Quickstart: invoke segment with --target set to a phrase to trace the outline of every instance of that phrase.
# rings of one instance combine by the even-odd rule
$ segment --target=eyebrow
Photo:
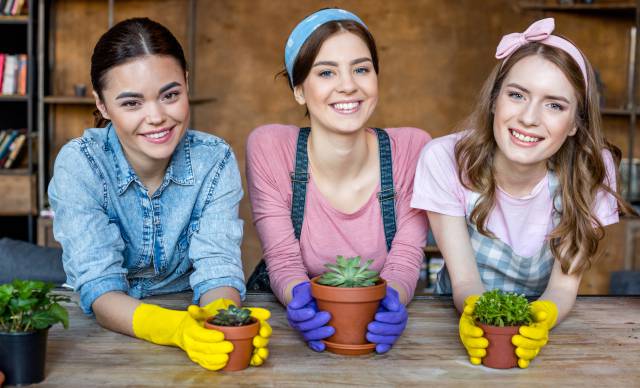
[[[328,66],[338,67],[338,63],[333,61],[321,61],[314,63],[312,67],[327,65]],[[365,62],[372,62],[372,59],[368,57],[361,57],[363,58],[358,58],[351,61],[349,65],[353,65]]]
[[[115,98],[116,100],[126,98],[144,98],[143,94],[134,92],[122,92]],[[177,86],[181,86],[182,85],[178,82],[173,81],[167,84],[160,88],[158,94],[161,94],[170,89]]]
[[[545,95],[545,99],[551,99],[566,102],[564,103],[570,104],[570,101],[565,97],[561,96]],[[522,86],[518,84],[514,83],[510,83],[506,86],[517,88],[521,90],[526,93],[530,93],[530,91]]]

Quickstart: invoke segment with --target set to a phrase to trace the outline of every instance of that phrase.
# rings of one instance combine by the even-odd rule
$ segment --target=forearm
[[[241,306],[241,300],[239,292],[235,288],[231,287],[219,287],[206,291],[200,298],[200,306],[204,306],[218,299],[222,298],[232,300],[237,306]]]
[[[464,302],[467,297],[471,295],[481,295],[486,291],[481,281],[478,278],[478,281],[475,281],[460,283],[453,287],[453,294],[454,304],[457,310],[462,313],[464,309]]]
[[[555,289],[548,289],[540,296],[539,300],[549,300],[555,303],[558,310],[558,317],[556,325],[562,321],[568,315],[576,301],[577,292],[571,292],[571,290],[562,290],[557,288]]]
[[[95,314],[97,322],[102,326],[110,330],[131,336],[135,336],[132,323],[134,311],[142,302],[125,294],[124,292],[107,292],[96,299],[92,305],[92,308]]]
[[[282,294],[283,296],[281,300],[281,302],[284,306],[288,305],[292,298],[293,297],[292,292],[293,288],[299,284],[310,280],[307,278],[295,278],[295,279],[288,281],[284,286],[284,290]]]
[[[400,302],[405,305],[406,305],[410,302],[409,297],[406,292],[404,287],[400,284],[394,281],[389,281],[387,286],[391,287],[398,292]]]

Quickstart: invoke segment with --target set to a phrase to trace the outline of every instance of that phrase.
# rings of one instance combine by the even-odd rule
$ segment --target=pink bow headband
[[[585,61],[577,47],[567,40],[551,34],[555,26],[554,18],[546,18],[532,23],[523,33],[513,33],[503,36],[497,48],[495,57],[498,59],[506,59],[514,52],[521,47],[531,42],[538,42],[543,44],[560,48],[571,56],[581,69],[585,82],[585,88],[587,85],[587,73]]]

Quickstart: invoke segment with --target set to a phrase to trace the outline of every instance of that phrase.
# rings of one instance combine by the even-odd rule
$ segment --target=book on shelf
[[[0,164],[7,154],[8,154],[10,147],[11,144],[18,135],[20,133],[16,130],[7,130],[7,134],[0,145]]]
[[[0,3],[0,12],[4,15],[12,16],[19,15],[23,14],[23,9],[26,3],[26,0],[2,0]]]
[[[12,167],[13,165],[23,152],[22,151],[26,148],[25,145],[27,139],[27,135],[23,132],[18,135],[10,145],[9,152],[6,159],[2,165],[3,168],[7,169]]]
[[[26,54],[4,54],[0,54],[0,73],[2,79],[0,82],[1,94],[6,95],[27,95],[27,70],[28,58]]]

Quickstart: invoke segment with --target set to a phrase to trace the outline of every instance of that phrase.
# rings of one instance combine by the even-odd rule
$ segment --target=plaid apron
[[[475,254],[477,266],[484,286],[486,290],[498,289],[505,291],[532,296],[542,294],[547,285],[554,263],[554,258],[548,241],[545,241],[539,252],[532,256],[521,256],[515,253],[509,245],[498,239],[485,236],[478,231],[475,225],[470,222],[469,216],[474,208],[480,196],[479,194],[474,192],[469,199],[466,219],[472,247]],[[562,209],[560,198],[556,193],[558,186],[558,180],[554,173],[549,170],[548,177],[548,188],[554,199],[554,206],[553,215],[550,221],[553,225],[557,224],[559,217],[558,211]],[[436,294],[452,294],[451,281],[445,265],[438,274],[438,279],[435,290]]]

